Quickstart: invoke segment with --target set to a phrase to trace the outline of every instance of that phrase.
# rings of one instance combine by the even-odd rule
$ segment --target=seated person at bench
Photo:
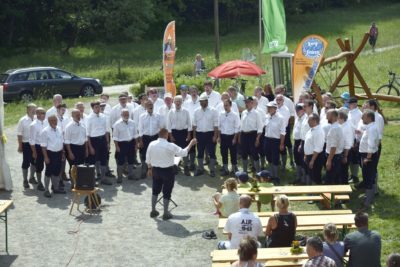
[[[289,203],[288,197],[285,195],[279,195],[276,199],[276,206],[279,210],[278,213],[270,217],[266,229],[266,237],[267,235],[266,246],[269,247],[290,247],[292,244],[293,239],[294,241],[297,225],[297,219],[295,214],[288,211]]]
[[[312,237],[307,240],[306,251],[308,255],[309,259],[306,263],[304,263],[303,267],[336,267],[335,261],[328,257],[323,255],[323,245],[322,240],[318,237]]]
[[[323,244],[323,255],[324,255],[334,260],[336,264],[336,267],[343,267],[343,258],[345,254],[344,249],[344,244],[342,241],[338,241],[338,234],[337,230],[336,225],[332,223],[329,223],[324,226],[324,230],[323,233],[325,241]]]
[[[234,174],[239,182],[238,188],[251,188],[251,184],[249,182],[249,177],[247,173],[242,171],[239,171]]]
[[[257,255],[258,243],[256,239],[251,237],[247,236],[240,241],[238,252],[239,257],[239,261],[234,262],[231,266],[234,267],[261,267],[265,265],[257,262],[256,263]]]
[[[256,176],[258,183],[259,187],[273,187],[272,178],[271,173],[270,172],[266,170],[261,170],[263,171],[258,172]],[[261,210],[261,206],[262,204],[266,205],[270,204],[271,206],[271,210],[274,211],[274,207],[275,203],[273,199],[273,195],[259,195],[258,198],[256,196],[257,204],[257,208],[259,213]]]
[[[213,197],[214,203],[216,210],[215,214],[217,214],[223,217],[227,217],[232,214],[239,211],[239,196],[236,191],[237,189],[237,182],[235,178],[229,178],[224,182],[224,186],[228,192],[227,194],[216,193]]]
[[[228,241],[220,241],[218,244],[218,249],[237,249],[239,246],[240,240],[245,237],[248,236],[256,238],[260,235],[262,235],[262,224],[260,218],[249,210],[252,200],[250,196],[246,195],[242,195],[240,198],[240,208],[239,212],[234,213],[228,217],[227,222],[223,230],[228,233]]]

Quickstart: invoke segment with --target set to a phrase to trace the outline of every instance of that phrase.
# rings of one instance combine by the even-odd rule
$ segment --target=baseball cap
[[[271,174],[270,171],[266,170],[263,170],[259,172],[256,174],[257,179],[258,178],[271,178]]]
[[[350,99],[350,94],[347,92],[343,92],[345,93],[342,93],[340,97],[343,99],[348,100]]]
[[[277,102],[272,101],[268,103],[267,106],[268,107],[272,107],[277,108],[278,107],[276,103]]]
[[[249,178],[248,174],[245,172],[243,171],[239,171],[235,173],[236,178],[240,180],[240,182],[244,183],[248,182]]]
[[[200,96],[199,100],[202,101],[206,101],[207,100],[208,102],[208,97],[205,95],[201,95],[203,96]]]

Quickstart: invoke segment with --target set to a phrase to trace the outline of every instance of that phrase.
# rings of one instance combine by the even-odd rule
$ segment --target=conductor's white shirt
[[[163,138],[159,138],[156,140],[151,142],[148,147],[146,154],[146,163],[149,164],[153,167],[165,168],[174,166],[174,157],[186,157],[188,153],[187,149],[183,149],[175,144],[169,142]]]

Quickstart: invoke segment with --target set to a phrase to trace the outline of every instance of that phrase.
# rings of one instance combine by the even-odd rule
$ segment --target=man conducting
[[[156,209],[156,205],[158,197],[162,190],[163,196],[163,201],[164,209],[163,220],[168,220],[172,218],[172,214],[168,210],[168,208],[175,179],[174,168],[174,156],[182,157],[186,157],[191,147],[197,143],[196,139],[192,139],[186,148],[183,149],[176,145],[167,141],[168,137],[168,129],[162,128],[159,132],[159,138],[149,144],[146,154],[146,161],[148,168],[148,176],[153,176],[152,195],[152,209],[150,213],[150,217],[155,218],[160,214]]]

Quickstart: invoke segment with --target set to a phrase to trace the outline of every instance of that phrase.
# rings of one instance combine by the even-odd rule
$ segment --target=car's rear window
[[[0,74],[0,82],[1,84],[5,83],[9,75],[10,74]]]

